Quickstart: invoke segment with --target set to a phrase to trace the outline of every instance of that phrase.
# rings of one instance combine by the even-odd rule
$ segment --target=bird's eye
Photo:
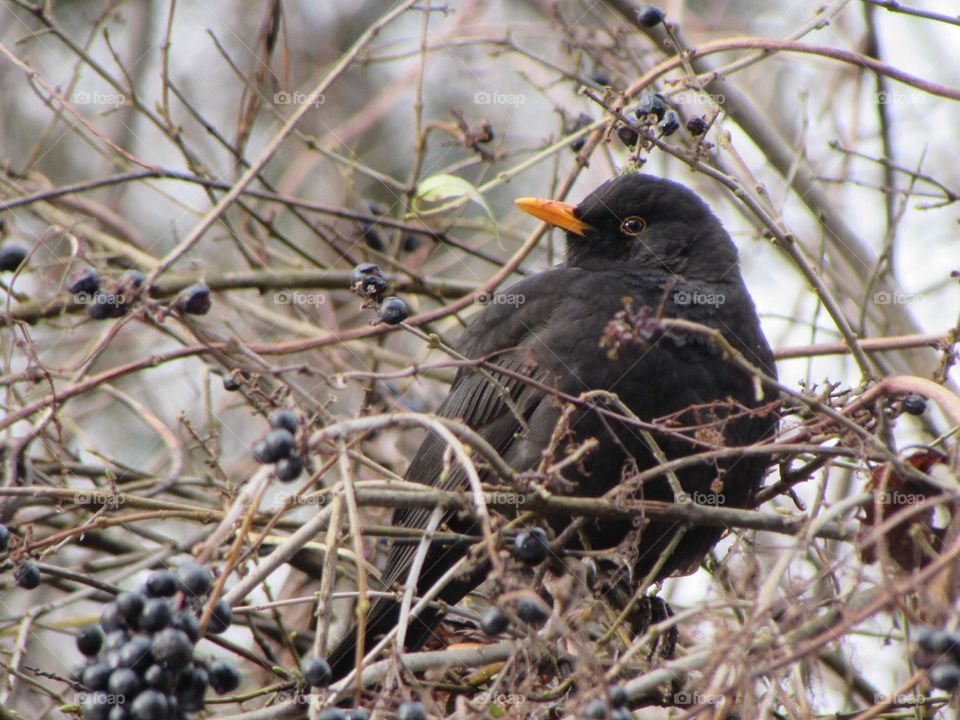
[[[637,216],[632,216],[627,218],[620,224],[620,231],[629,236],[636,236],[643,232],[646,228],[646,223],[644,219]]]

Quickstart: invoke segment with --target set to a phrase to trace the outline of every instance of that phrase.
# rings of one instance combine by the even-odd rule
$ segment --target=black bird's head
[[[710,209],[692,190],[678,183],[645,174],[634,173],[619,176],[603,183],[577,205],[557,201],[523,198],[514,201],[517,206],[537,218],[567,231],[566,265],[578,267],[609,267],[611,263],[622,263],[629,268],[645,268],[691,279],[717,281],[739,276],[737,250],[729,236]]]

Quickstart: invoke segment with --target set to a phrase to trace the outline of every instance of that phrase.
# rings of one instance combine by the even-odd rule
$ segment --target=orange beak
[[[573,211],[576,206],[572,204],[560,201],[534,198],[518,198],[513,202],[517,207],[527,213],[547,223],[582,236],[584,235],[586,230],[590,229],[589,225],[575,217]]]

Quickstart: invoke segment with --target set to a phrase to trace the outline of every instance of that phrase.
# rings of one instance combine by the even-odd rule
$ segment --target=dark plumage
[[[457,349],[469,358],[488,357],[492,362],[574,397],[592,389],[613,392],[640,419],[649,421],[678,413],[681,426],[714,421],[711,442],[728,446],[751,445],[771,433],[776,422],[773,412],[746,414],[722,403],[731,399],[750,409],[768,404],[772,398],[759,398],[752,378],[726,361],[705,336],[669,330],[649,340],[620,342],[615,358],[601,342],[628,297],[635,314],[645,307],[668,318],[684,318],[716,329],[755,366],[774,377],[774,361],[739,270],[737,250],[718,220],[700,198],[682,185],[647,175],[630,174],[607,181],[577,205],[525,199],[516,202],[522,209],[567,230],[566,263],[523,280],[503,292],[523,299],[522,304],[490,304],[467,326]],[[498,388],[476,369],[461,369],[437,414],[460,419],[481,434],[517,471],[537,469],[565,410],[561,403],[519,378],[497,374]],[[588,437],[598,438],[600,447],[563,471],[568,494],[598,496],[657,463],[639,431],[581,406],[571,410],[569,437],[555,444],[554,461]],[[700,463],[677,473],[685,492],[703,494],[699,501],[735,507],[748,504],[768,465],[764,459],[744,457],[729,461]],[[654,521],[637,532],[626,562],[636,580],[650,572],[677,525]],[[720,528],[692,527],[655,577],[659,579],[697,563],[722,534]],[[436,486],[440,481],[445,444],[432,434],[424,440],[406,472],[408,480]],[[427,590],[464,552],[462,547],[434,547],[429,551],[417,591]],[[584,529],[592,548],[615,547],[629,534],[630,524],[588,522]],[[366,647],[397,622],[397,604],[379,600],[369,611]],[[416,547],[408,544],[392,548],[383,578],[387,586],[404,581]],[[483,566],[449,584],[440,598],[454,604],[484,579],[490,568]],[[705,449],[676,434],[653,433],[667,458],[682,457]],[[353,667],[356,636],[352,630],[329,658],[336,678]],[[442,617],[427,612],[407,630],[407,649],[419,648]],[[663,477],[629,491],[633,497],[671,501],[674,495]],[[429,510],[399,510],[393,518],[396,526],[425,527]],[[447,524],[457,531],[477,533],[469,518],[450,517]],[[442,485],[447,489],[463,489],[466,480],[457,470]],[[550,520],[559,532],[570,520]]]

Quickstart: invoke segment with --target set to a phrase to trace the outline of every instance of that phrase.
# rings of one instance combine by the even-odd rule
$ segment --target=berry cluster
[[[538,527],[521,530],[516,536],[514,542],[514,554],[517,560],[528,566],[535,566],[545,562],[549,553],[549,539],[546,531]],[[535,627],[542,626],[549,618],[549,608],[543,600],[531,592],[517,594],[510,598],[510,603],[521,621]],[[484,633],[489,636],[499,635],[507,630],[510,624],[510,618],[501,608],[494,606],[486,610],[481,617],[480,624]]]
[[[928,668],[928,679],[933,687],[949,691],[955,690],[960,684],[960,632],[952,632],[940,630],[930,627],[919,627],[913,632],[917,648],[913,658],[917,667]]]
[[[121,317],[125,315],[134,301],[139,295],[147,278],[141,273],[134,270],[128,270],[119,279],[103,278],[95,268],[88,265],[80,268],[70,275],[66,288],[68,292],[81,299],[86,305],[87,313],[92,319],[99,320]]]
[[[233,664],[221,659],[206,661],[194,655],[195,646],[200,638],[199,618],[203,611],[203,598],[211,589],[211,576],[207,568],[191,563],[181,567],[176,574],[166,569],[151,572],[140,591],[122,591],[102,609],[99,624],[82,627],[76,637],[77,647],[87,660],[74,673],[83,689],[81,707],[84,720],[179,720],[204,709],[207,687],[222,695],[234,691],[240,685],[240,676]],[[220,634],[231,625],[231,609],[222,598],[215,604],[206,629],[207,634]]]
[[[409,317],[410,311],[406,302],[400,298],[395,296],[384,297],[387,287],[387,282],[380,267],[371,263],[364,263],[355,267],[351,275],[351,289],[367,301],[378,306],[378,316],[384,324],[395,325],[401,323]]]
[[[296,445],[296,436],[299,426],[299,420],[293,412],[283,409],[277,409],[270,413],[267,420],[271,429],[266,436],[254,444],[252,452],[255,459],[262,464],[276,463],[275,473],[280,482],[292,482],[302,474],[305,464],[302,456],[294,452]]]
[[[631,123],[620,125],[617,130],[618,136],[627,147],[634,147],[639,140],[641,128],[655,125],[661,137],[666,137],[675,133],[680,127],[679,117],[675,111],[669,109],[663,96],[658,93],[645,93],[639,99],[638,103],[634,109],[634,113],[638,121],[639,125]]]

